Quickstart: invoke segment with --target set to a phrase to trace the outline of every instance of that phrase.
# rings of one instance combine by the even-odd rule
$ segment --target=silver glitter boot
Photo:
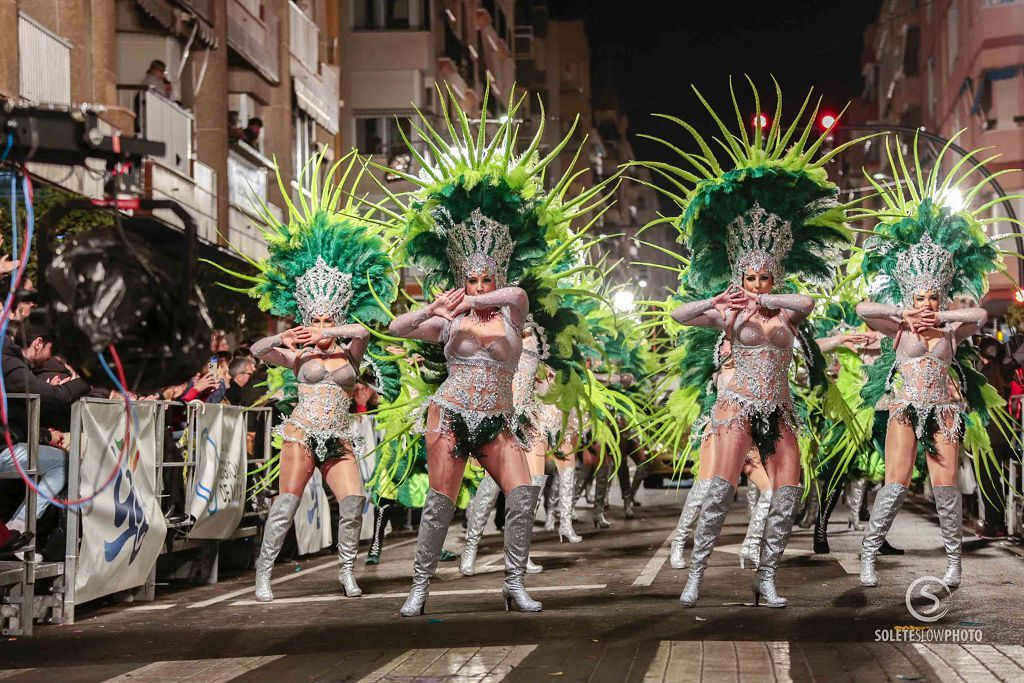
[[[847,493],[846,498],[848,521],[848,527],[860,531],[864,530],[865,526],[860,520],[860,511],[863,504],[867,486],[867,479],[862,478],[851,481],[847,486]]]
[[[574,531],[572,514],[575,500],[575,482],[576,470],[570,466],[559,474],[559,520],[558,531],[560,542],[578,543],[584,540]]]
[[[533,517],[531,520],[531,531],[536,520],[537,513],[541,500],[541,495],[545,488],[548,477],[547,475],[538,475],[533,477],[531,481],[532,485],[539,488],[537,499],[533,511]],[[535,574],[543,572],[543,567],[534,563],[531,559],[528,558],[526,569],[526,574]]]
[[[932,490],[939,519],[939,524],[947,557],[947,568],[943,580],[949,588],[960,586],[962,570],[961,564],[962,542],[962,494],[956,486],[933,486]]]
[[[274,600],[270,583],[273,566],[283,544],[288,531],[292,524],[295,513],[300,501],[300,497],[290,493],[281,493],[275,500],[269,510],[264,526],[263,537],[259,554],[256,561],[255,594],[256,600],[260,602],[268,602]]]
[[[691,565],[687,582],[680,596],[680,603],[687,607],[694,607],[698,600],[704,574],[715,544],[722,530],[729,506],[733,498],[734,488],[730,481],[720,477],[714,477],[710,481],[700,513],[698,523],[694,537],[694,544],[691,556]]]
[[[550,485],[546,487],[544,494],[544,504],[546,516],[544,526],[545,531],[555,531],[558,519],[559,493],[561,477],[556,467],[552,476]]]
[[[459,570],[461,574],[468,577],[475,574],[474,566],[479,542],[489,517],[495,506],[500,490],[498,485],[491,476],[487,474],[480,483],[467,511],[466,542],[461,554]]]
[[[602,468],[595,473],[595,486],[594,501],[592,511],[592,520],[595,528],[609,529],[611,525],[605,516],[605,509],[607,502],[609,487],[610,483],[605,468]]]
[[[542,610],[542,604],[532,599],[526,591],[523,581],[525,575],[532,535],[533,514],[539,490],[536,486],[523,485],[515,488],[506,495],[505,550],[505,580],[502,590],[506,611],[511,611],[513,603],[521,612],[538,612]]]
[[[760,489],[753,482],[748,480],[747,491],[747,502],[748,518],[753,518],[755,509],[760,495]]]
[[[429,582],[435,571],[446,535],[455,511],[455,503],[449,498],[433,489],[429,489],[422,511],[413,569],[413,580],[409,595],[400,611],[401,616],[408,617],[424,614],[425,604],[429,590]]]
[[[860,582],[862,586],[871,587],[877,586],[878,580],[875,565],[877,554],[889,531],[897,513],[902,506],[908,489],[898,482],[886,484],[879,490],[876,496],[866,534],[863,539],[860,562]]]
[[[771,492],[771,498],[764,529],[764,535],[758,567],[753,586],[754,606],[758,606],[760,599],[763,598],[767,606],[780,608],[786,606],[788,600],[778,595],[774,582],[777,566],[788,543],[804,487],[787,485],[779,488]]]
[[[357,597],[362,595],[362,591],[357,584],[353,573],[359,545],[359,536],[362,525],[362,518],[366,497],[354,495],[343,498],[339,504],[339,516],[337,542],[337,550],[339,562],[339,573],[338,577],[343,593],[348,597]]]
[[[759,566],[762,542],[765,532],[765,528],[772,498],[772,490],[761,491],[749,520],[747,532],[739,551],[739,561],[741,569],[745,568],[746,561],[752,563],[755,569]]]
[[[671,544],[670,555],[670,566],[675,569],[682,569],[686,567],[685,548],[687,538],[693,530],[696,524],[706,492],[711,482],[711,479],[698,479],[693,484],[687,496],[677,524],[676,530]]]

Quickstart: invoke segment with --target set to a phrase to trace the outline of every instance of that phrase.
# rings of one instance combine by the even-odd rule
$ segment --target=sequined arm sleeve
[[[433,315],[423,308],[414,311],[410,311],[393,319],[389,327],[389,331],[392,335],[403,338],[415,339],[432,343],[438,343],[445,326],[448,321],[442,317]]]
[[[872,329],[887,335],[894,337],[902,325],[903,309],[890,305],[865,301],[857,305],[856,312],[868,325]]]
[[[529,298],[525,291],[517,287],[505,287],[489,293],[465,297],[471,309],[507,307],[512,315],[512,319],[520,328],[524,324],[529,313]]]
[[[843,343],[844,339],[844,335],[835,335],[835,336],[819,338],[816,341],[819,347],[820,351],[824,354],[830,353],[840,347]]]
[[[678,323],[690,326],[708,327],[725,330],[726,320],[715,308],[711,299],[706,299],[683,304],[672,311],[671,316]]]
[[[257,358],[267,363],[274,365],[291,367],[294,363],[295,356],[295,352],[283,346],[282,335],[279,334],[261,339],[252,344],[249,351]]]
[[[337,339],[350,339],[349,343],[345,346],[345,350],[348,355],[350,360],[354,365],[358,365],[362,359],[369,342],[371,335],[368,329],[360,324],[354,323],[346,325],[328,328],[323,331],[324,336],[331,337]]]
[[[763,294],[758,296],[759,304],[771,310],[785,309],[790,313],[786,316],[790,322],[796,324],[807,318],[813,310],[815,303],[812,297],[801,294]]]
[[[957,310],[943,311],[938,312],[937,316],[939,323],[957,323],[955,331],[955,335],[958,340],[966,338],[974,334],[978,333],[987,321],[988,314],[983,308],[966,308]]]

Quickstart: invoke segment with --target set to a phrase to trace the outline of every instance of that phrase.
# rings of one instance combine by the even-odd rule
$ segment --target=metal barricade
[[[41,563],[36,560],[34,540],[24,548],[24,560],[0,561],[0,633],[7,636],[32,635],[33,617],[36,610],[35,584],[37,580],[52,576],[63,568],[49,566],[56,563]],[[26,400],[27,404],[28,439],[27,443],[28,451],[27,465],[24,469],[26,475],[37,485],[39,480],[38,470],[39,444],[39,395],[12,393],[7,395],[8,401]],[[35,535],[37,495],[31,487],[26,486],[25,498],[26,514],[26,532]],[[15,470],[7,473],[0,473],[0,479],[21,479],[19,473]],[[6,451],[5,443],[0,451]]]

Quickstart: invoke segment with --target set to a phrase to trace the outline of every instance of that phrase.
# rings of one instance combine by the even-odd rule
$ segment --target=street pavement
[[[546,571],[526,579],[532,595],[545,604],[542,614],[505,614],[500,593],[502,574],[501,539],[492,529],[483,539],[476,577],[460,577],[456,562],[442,563],[423,617],[403,619],[396,615],[408,588],[414,538],[388,541],[381,566],[357,565],[363,598],[343,598],[337,590],[335,560],[329,555],[276,565],[273,604],[254,602],[251,572],[208,586],[158,590],[158,601],[130,606],[83,606],[75,624],[38,627],[33,637],[0,640],[0,682],[172,681],[211,682],[283,681],[813,681],[1024,681],[1024,619],[1020,618],[1024,556],[1018,544],[965,537],[964,584],[949,596],[937,595],[945,616],[931,624],[914,619],[906,604],[907,587],[919,577],[943,575],[945,561],[934,511],[922,499],[911,500],[889,534],[892,543],[907,550],[906,556],[880,558],[880,587],[861,589],[857,579],[857,553],[861,532],[847,529],[842,506],[834,514],[831,556],[813,556],[810,530],[796,529],[778,576],[779,591],[791,600],[786,610],[751,606],[751,570],[739,569],[737,551],[747,526],[743,490],[731,511],[696,608],[684,609],[677,601],[687,573],[667,565],[668,545],[685,490],[642,490],[636,520],[624,521],[616,497],[610,514],[612,529],[594,530],[589,509],[581,507],[577,527],[585,541],[571,546],[537,526],[533,557]],[[910,604],[927,618],[933,601],[920,597]],[[453,525],[446,547],[459,549],[462,529]],[[920,639],[946,638],[946,642],[893,642],[913,635]]]

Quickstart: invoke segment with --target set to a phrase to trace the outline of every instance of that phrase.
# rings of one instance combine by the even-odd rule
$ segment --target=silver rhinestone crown
[[[337,324],[343,323],[350,303],[353,296],[352,275],[330,265],[319,255],[314,265],[296,280],[295,297],[303,324],[312,324],[314,317],[325,316],[329,317]]]
[[[491,273],[495,278],[498,287],[505,287],[510,260],[515,246],[507,226],[482,214],[479,209],[474,209],[467,220],[453,225],[450,216],[445,209],[441,211],[442,216],[446,217],[448,226],[446,230],[448,239],[447,254],[453,275],[468,275],[472,273]]]
[[[949,251],[932,241],[931,236],[925,233],[919,241],[900,254],[896,261],[896,272],[892,275],[899,287],[904,304],[909,304],[913,299],[913,295],[918,292],[933,291],[939,294],[945,302],[950,296],[950,289],[955,272],[953,256]]]
[[[770,213],[756,202],[749,210],[735,218],[727,227],[727,255],[732,268],[733,283],[740,285],[747,270],[768,270],[772,275],[776,283],[780,285],[785,276],[783,262],[794,245],[791,224],[777,215]]]

